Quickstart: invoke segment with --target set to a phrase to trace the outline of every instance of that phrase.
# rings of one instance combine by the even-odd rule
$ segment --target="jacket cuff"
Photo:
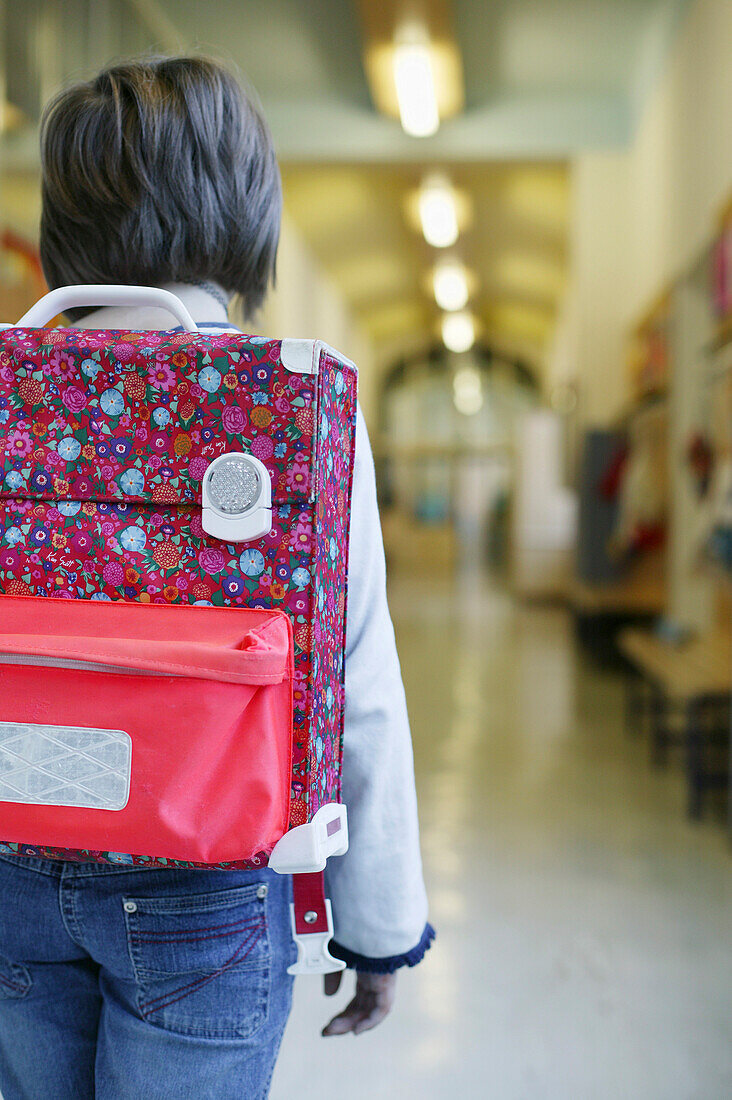
[[[361,955],[341,945],[335,941],[330,941],[329,950],[333,956],[344,961],[348,967],[367,973],[392,973],[402,967],[407,966],[411,967],[417,965],[423,958],[435,937],[435,931],[431,925],[427,923],[418,944],[404,954],[388,957],[369,957]]]

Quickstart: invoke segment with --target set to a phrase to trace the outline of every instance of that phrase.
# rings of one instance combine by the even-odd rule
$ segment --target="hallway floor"
[[[272,1100],[375,1100],[459,1100],[722,1100],[732,1094],[732,853],[719,820],[688,824],[678,767],[652,772],[645,742],[626,739],[622,729],[622,696],[618,677],[591,668],[575,647],[570,620],[561,609],[515,605],[503,592],[480,580],[465,578],[453,588],[435,588],[431,580],[398,580],[391,584],[391,599],[410,707],[417,762],[425,866],[438,940],[422,965],[402,974],[395,1014],[371,1034],[321,1040],[318,1031],[348,996],[325,1002],[318,981],[300,980],[272,1091]]]

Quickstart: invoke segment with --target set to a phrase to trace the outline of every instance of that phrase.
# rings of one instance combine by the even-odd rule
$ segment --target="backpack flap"
[[[207,513],[205,531],[223,541],[251,541],[264,533],[268,508],[282,503],[313,501],[315,493],[313,432],[318,378],[291,372],[279,362],[279,341],[256,342],[257,338],[142,332],[106,333],[81,330],[13,330],[0,338],[0,419],[4,425],[0,449],[0,496],[39,500],[114,502],[177,506],[203,505]],[[225,463],[213,464],[231,454],[247,457]]]

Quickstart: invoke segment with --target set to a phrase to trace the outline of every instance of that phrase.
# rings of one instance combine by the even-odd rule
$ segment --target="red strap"
[[[324,872],[293,875],[293,893],[295,928],[296,934],[304,934],[318,932],[324,932],[328,930],[328,922],[325,904],[324,881]],[[305,920],[306,914],[311,920]]]

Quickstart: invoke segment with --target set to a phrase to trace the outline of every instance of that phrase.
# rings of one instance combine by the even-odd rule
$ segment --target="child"
[[[289,926],[290,879],[265,871],[223,871],[64,863],[5,854],[0,857],[0,1083],[4,1100],[24,1097],[101,1098],[266,1096],[291,1001],[291,980],[285,972],[294,955]],[[42,125],[43,204],[40,254],[50,288],[79,282],[159,285],[177,293],[204,332],[233,328],[226,315],[230,298],[238,292],[248,316],[260,305],[274,277],[281,213],[281,185],[271,137],[260,111],[226,70],[206,58],[171,58],[121,64],[61,93],[47,108]],[[393,1005],[396,969],[419,962],[432,940],[421,869],[411,747],[404,696],[385,590],[385,568],[369,440],[359,410],[353,490],[347,618],[343,798],[348,807],[352,843],[346,856],[332,861],[327,874],[337,937],[331,949],[356,971],[355,998],[324,1030],[325,1035],[357,1033],[378,1025]],[[216,970],[207,964],[207,939],[198,934],[224,892],[245,909],[249,899],[267,899],[266,959],[217,974],[148,1022],[140,1006],[155,1000],[156,980]],[[157,911],[164,942],[166,905],[188,921],[192,936],[177,938],[175,952],[141,946],[127,930],[132,896]],[[169,317],[153,309],[104,308],[72,319],[77,326],[97,328],[169,328]],[[326,975],[325,992],[335,993],[341,975]]]

